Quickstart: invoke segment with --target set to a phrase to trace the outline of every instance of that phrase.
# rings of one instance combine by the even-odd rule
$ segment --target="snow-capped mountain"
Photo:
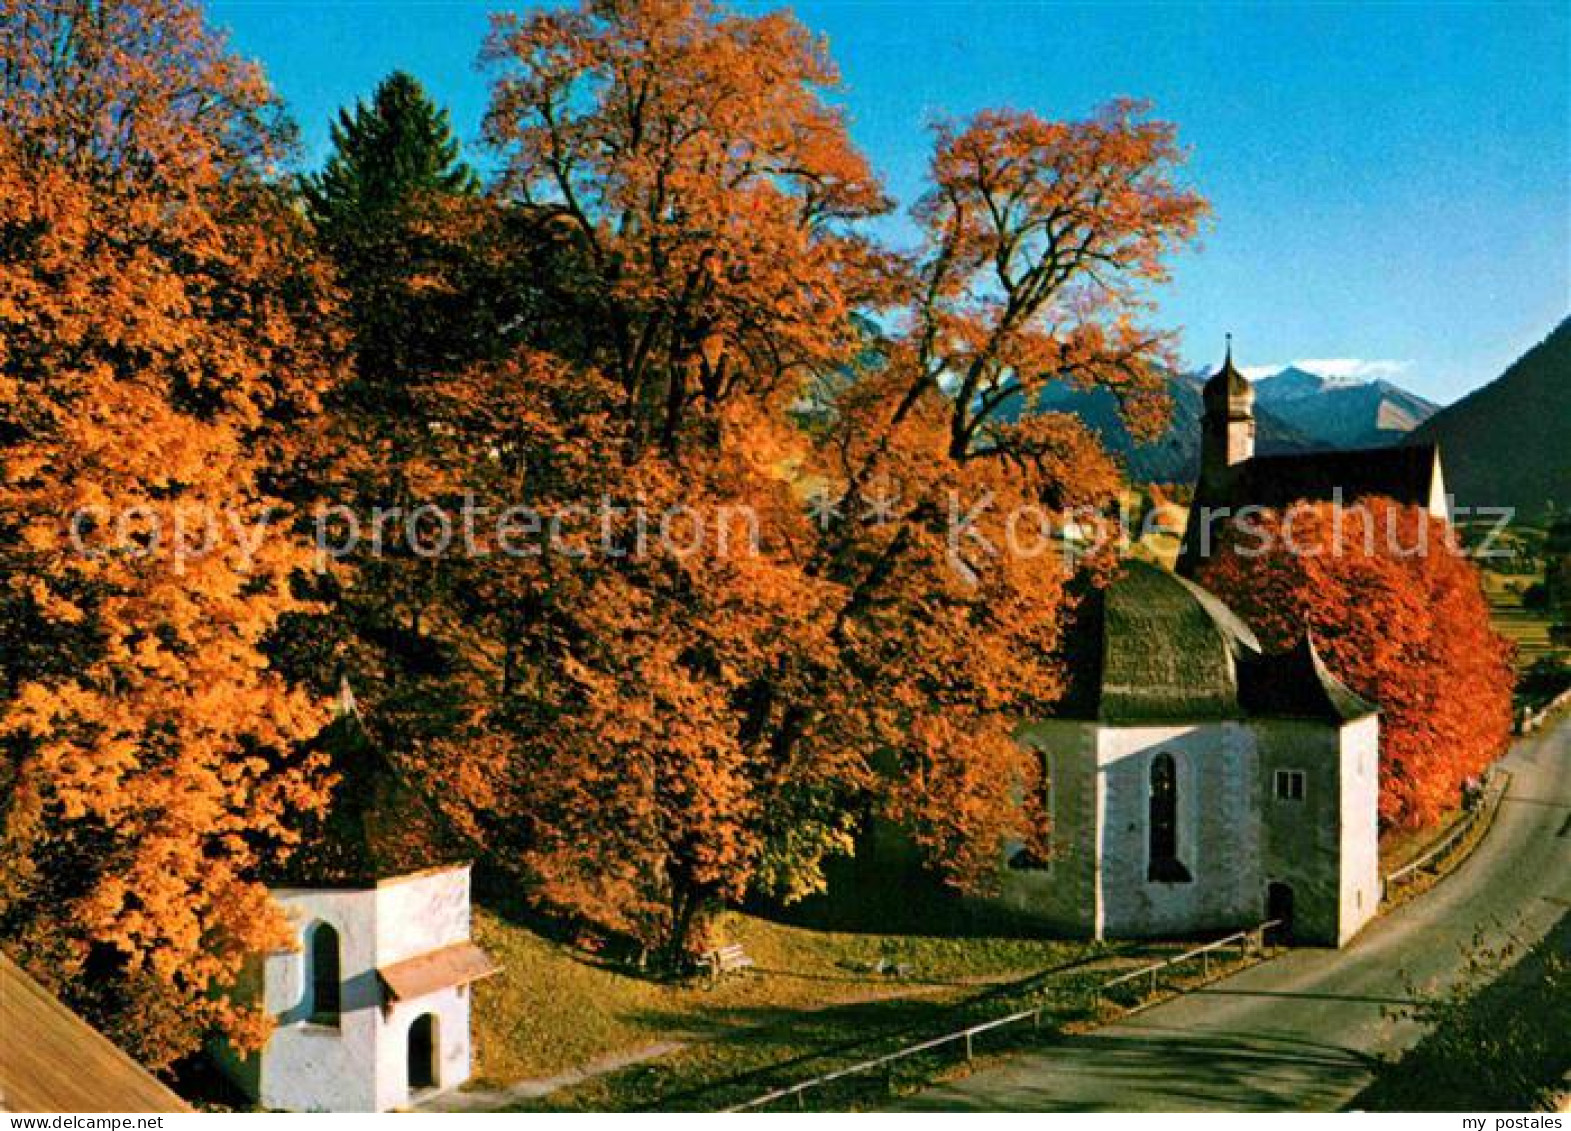
[[[1255,381],[1256,405],[1304,435],[1330,448],[1357,448],[1394,445],[1438,411],[1439,406],[1386,380],[1326,376],[1290,365],[1278,372]]]

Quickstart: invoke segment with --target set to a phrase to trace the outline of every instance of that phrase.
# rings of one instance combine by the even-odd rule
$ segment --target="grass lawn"
[[[552,941],[490,909],[475,909],[474,936],[501,964],[503,972],[475,986],[474,1021],[477,1085],[492,1087],[548,1076],[661,1041],[697,1040],[689,1059],[714,1061],[714,1039],[746,1035],[744,1062],[771,1063],[833,1036],[843,1026],[847,1033],[885,1032],[977,996],[994,985],[1106,954],[1099,944],[1020,938],[895,936],[810,930],[733,912],[724,915],[715,936],[742,944],[757,966],[753,972],[727,977],[718,986],[666,984],[633,975],[574,948]],[[880,960],[910,968],[906,978],[893,978],[872,970]],[[778,1041],[756,1035],[770,1027],[789,1033]],[[844,1014],[816,1012],[857,1002]],[[588,1094],[564,1097],[573,1104],[591,1102]],[[672,1079],[708,1072],[679,1070]],[[627,1069],[614,1077],[650,1070]],[[589,1084],[568,1092],[594,1091]]]
[[[1405,866],[1425,853],[1450,831],[1466,814],[1459,806],[1444,811],[1434,824],[1418,829],[1392,829],[1381,835],[1379,846],[1380,870],[1382,875],[1387,875]]]

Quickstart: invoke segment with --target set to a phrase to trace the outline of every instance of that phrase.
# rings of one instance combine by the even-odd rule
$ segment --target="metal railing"
[[[1203,978],[1209,979],[1212,955],[1221,950],[1237,946],[1240,961],[1252,952],[1259,953],[1265,949],[1267,932],[1284,925],[1282,920],[1274,919],[1266,921],[1255,927],[1244,930],[1119,976],[1103,983],[1095,989],[1095,999],[1099,1002],[1106,996],[1108,991],[1122,985],[1148,980],[1147,993],[1155,995],[1162,973],[1200,957]]]
[[[1571,688],[1568,688],[1538,708],[1524,708],[1517,722],[1516,733],[1520,735],[1530,735],[1538,729],[1556,712],[1571,705]]]
[[[1382,878],[1382,899],[1389,899],[1393,889],[1417,876],[1435,862],[1443,859],[1471,832],[1486,813],[1493,810],[1509,786],[1510,774],[1504,771],[1491,771],[1486,778],[1478,800],[1448,833],[1416,859]],[[1490,793],[1495,795],[1491,801]]]
[[[793,1096],[799,1099],[808,1091],[841,1079],[866,1073],[912,1056],[963,1040],[966,1060],[972,1059],[974,1037],[981,1033],[1030,1020],[1038,1027],[1043,1007],[1038,1006],[905,1047],[883,1056],[868,1060],[769,1092],[724,1110],[728,1112],[739,1112],[754,1109]]]
[[[983,1033],[1029,1021],[1038,1029],[1045,1005],[1039,1005],[901,1048],[893,1052],[762,1094],[742,1103],[726,1108],[725,1112],[739,1112],[759,1108],[794,1096],[801,1103],[806,1092],[849,1077],[865,1074],[890,1065],[900,1060],[952,1044],[963,1043],[965,1060],[970,1061],[974,1053],[974,1038]],[[1235,945],[1239,947],[1239,959],[1264,950],[1266,933],[1283,924],[1278,920],[1270,920],[1257,926],[1214,941],[1092,987],[1092,1006],[1099,1006],[1107,990],[1146,977],[1151,978],[1151,992],[1155,992],[1160,972],[1200,957],[1205,977],[1209,977],[1211,956],[1217,951]]]

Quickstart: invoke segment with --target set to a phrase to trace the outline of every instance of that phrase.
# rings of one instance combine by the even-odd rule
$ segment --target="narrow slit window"
[[[341,1011],[341,968],[339,938],[337,931],[328,923],[318,923],[311,932],[310,943],[311,982],[312,997],[311,1021],[317,1024],[337,1026]]]

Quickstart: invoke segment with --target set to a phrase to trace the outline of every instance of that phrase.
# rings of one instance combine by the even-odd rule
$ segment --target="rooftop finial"
[[[1232,365],[1231,349],[1232,351],[1232,336],[1231,332],[1225,333],[1226,350],[1226,354],[1224,363],[1224,367]]]

